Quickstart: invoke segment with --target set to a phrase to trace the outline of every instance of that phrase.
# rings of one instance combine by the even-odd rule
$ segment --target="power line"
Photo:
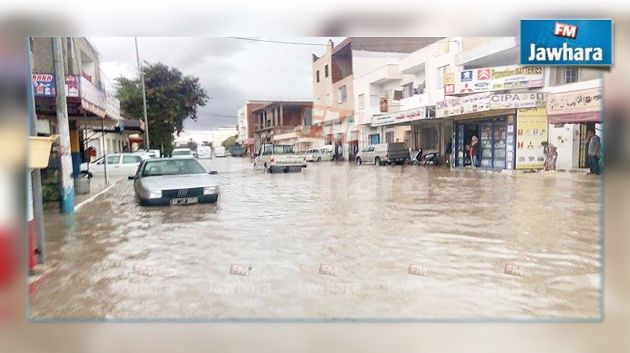
[[[269,40],[247,37],[229,37],[227,38],[240,40],[253,41],[271,43],[280,44],[297,45],[301,45],[320,46],[326,46],[327,44],[314,43],[300,42],[287,41]]]

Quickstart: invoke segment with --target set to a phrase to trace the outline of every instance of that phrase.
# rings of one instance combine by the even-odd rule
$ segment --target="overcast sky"
[[[138,39],[141,60],[152,63],[160,62],[180,70],[185,75],[197,76],[211,98],[199,112],[199,119],[196,123],[188,118],[183,127],[190,130],[206,130],[218,127],[235,127],[237,110],[248,100],[312,100],[312,54],[320,55],[325,52],[325,45],[296,45],[234,39],[229,38],[153,37],[142,37]],[[121,76],[134,78],[137,68],[134,41],[133,37],[90,37],[89,39],[101,54],[101,67],[106,85],[111,86],[115,78]],[[329,38],[263,38],[270,40],[325,44]],[[332,38],[337,44],[342,38]]]

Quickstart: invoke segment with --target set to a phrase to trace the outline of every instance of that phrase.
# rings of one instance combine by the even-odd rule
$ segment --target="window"
[[[106,163],[109,164],[118,164],[120,160],[120,156],[118,155],[114,155],[112,156],[108,156],[106,159]]]
[[[131,164],[140,163],[142,159],[140,158],[142,157],[133,155],[131,156],[123,156],[123,160],[122,163],[125,164]]]
[[[413,96],[414,92],[413,91],[413,81],[402,86],[402,98],[407,98]]]
[[[329,72],[328,65],[325,65],[324,70],[325,68],[324,72],[325,70],[325,77],[327,78],[329,76]]]
[[[365,95],[363,94],[359,94],[358,97],[358,107],[359,109],[363,109],[365,106]]]
[[[394,139],[394,132],[392,131],[390,132],[386,132],[385,135],[385,142],[388,143],[392,143]]]
[[[399,101],[400,100],[403,98],[403,92],[399,90],[394,90],[393,93],[393,100]]]
[[[206,173],[205,169],[194,159],[182,159],[178,160],[166,160],[146,162],[142,173],[143,177],[153,176],[168,175],[195,174],[202,174]]]
[[[345,103],[347,99],[347,92],[346,87],[345,85],[338,88],[338,96],[337,103],[340,104]]]
[[[380,112],[385,113],[388,111],[388,99],[386,98],[380,98]]]
[[[578,81],[578,68],[576,67],[568,67],[564,69],[562,80],[562,83],[565,84],[573,83]]]
[[[320,73],[318,69],[316,72],[316,82],[320,82]]]
[[[440,88],[442,88],[444,84],[443,85],[444,74],[448,72],[449,72],[449,65],[443,65],[445,66],[438,67],[437,70],[437,86]]]

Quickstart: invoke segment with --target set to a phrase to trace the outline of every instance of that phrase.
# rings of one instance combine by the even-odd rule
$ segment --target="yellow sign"
[[[443,84],[454,84],[455,82],[455,74],[453,73],[445,73],[443,76]]]
[[[548,125],[546,108],[539,107],[535,108],[522,108],[517,110],[516,141],[516,169],[540,169],[544,167],[544,156],[542,142],[548,140]]]

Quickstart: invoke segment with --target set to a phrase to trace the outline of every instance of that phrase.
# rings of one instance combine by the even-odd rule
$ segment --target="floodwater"
[[[131,181],[124,180],[72,216],[47,215],[48,257],[54,267],[31,296],[31,318],[102,319],[184,319],[211,320],[250,319],[555,319],[600,319],[601,290],[600,179],[568,173],[508,174],[413,166],[356,166],[346,162],[310,164],[302,173],[268,174],[254,170],[247,159],[229,158],[203,161],[211,170],[218,170],[222,190],[217,204],[170,207],[143,207],[136,205]]]

